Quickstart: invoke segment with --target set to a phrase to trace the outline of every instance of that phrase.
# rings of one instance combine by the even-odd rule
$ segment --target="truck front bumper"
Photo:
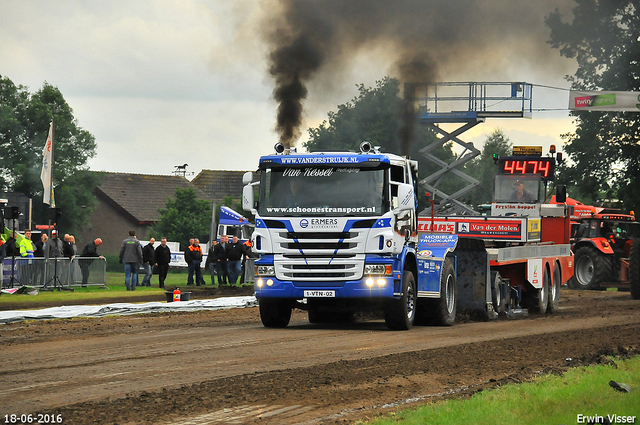
[[[274,277],[257,277],[254,286],[257,298],[287,298],[291,299],[320,298],[391,298],[397,296],[393,276],[366,276],[359,280],[330,282],[286,281],[279,280]]]

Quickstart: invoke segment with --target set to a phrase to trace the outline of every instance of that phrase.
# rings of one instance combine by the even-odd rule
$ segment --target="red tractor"
[[[567,204],[573,206],[571,242],[575,257],[574,274],[568,283],[569,287],[576,289],[604,289],[608,287],[629,288],[634,299],[640,299],[640,223],[635,220],[634,213],[628,214],[622,214],[617,210],[586,205],[567,197]]]

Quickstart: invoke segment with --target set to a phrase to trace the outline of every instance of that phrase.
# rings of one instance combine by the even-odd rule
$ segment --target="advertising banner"
[[[578,91],[570,90],[569,110],[615,111],[640,112],[640,92],[604,91]]]

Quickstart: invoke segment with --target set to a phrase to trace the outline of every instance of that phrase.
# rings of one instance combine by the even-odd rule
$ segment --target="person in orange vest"
[[[196,282],[197,286],[200,286],[203,280],[202,276],[201,263],[203,256],[202,249],[199,244],[199,239],[194,239],[194,241],[185,251],[184,255],[185,261],[188,266],[188,280],[187,285],[194,285],[193,276],[195,270],[196,278]]]
[[[240,283],[243,284],[245,283],[246,267],[246,260],[250,258],[254,258],[254,255],[251,249],[252,245],[250,240],[247,240],[247,241],[243,243],[243,252],[244,254],[242,259],[242,263],[240,275]]]

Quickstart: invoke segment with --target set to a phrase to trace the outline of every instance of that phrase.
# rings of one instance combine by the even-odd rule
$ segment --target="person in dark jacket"
[[[48,239],[48,237],[46,233],[42,233],[41,235],[41,239],[38,241],[34,243],[34,256],[37,258],[43,258],[44,256],[44,246],[46,243]]]
[[[220,237],[220,242],[215,247],[215,251],[217,263],[217,268],[218,282],[219,286],[224,286],[229,284],[228,280],[227,259],[227,254],[226,249],[228,245],[228,236],[222,235]]]
[[[140,286],[144,286],[151,287],[151,279],[153,272],[153,266],[155,263],[155,249],[154,247],[155,239],[151,238],[148,244],[144,246],[142,250],[143,254],[143,267],[145,271],[145,275]]]
[[[10,237],[7,239],[6,244],[5,253],[6,257],[19,257],[20,255],[20,249],[17,243],[16,234],[15,232],[12,232]]]
[[[129,237],[123,240],[120,251],[119,257],[120,263],[125,265],[125,284],[128,291],[134,291],[136,286],[138,285],[138,268],[141,263],[142,265],[142,251],[141,246],[135,235],[135,231],[131,230],[129,233]]]
[[[167,245],[167,241],[165,237],[161,238],[161,243],[155,250],[155,256],[154,254],[155,261],[158,267],[159,287],[163,288],[165,287],[164,283],[166,278],[171,260],[171,253],[170,249]]]
[[[69,234],[65,234],[64,236],[63,243],[63,256],[68,258],[71,259],[75,254],[74,247]]]
[[[239,241],[237,236],[235,234],[232,238],[232,242],[228,244],[226,251],[228,260],[227,265],[229,280],[230,285],[236,285],[240,274],[241,268],[241,262],[244,256],[245,249],[243,244]]]
[[[58,237],[58,231],[54,229],[51,233],[51,238],[47,241],[43,247],[44,255],[46,259],[63,257],[63,246],[62,242]]]
[[[97,249],[103,242],[101,238],[96,238],[95,240],[87,244],[84,248],[80,255],[79,266],[81,270],[82,278],[82,286],[87,286],[89,278],[90,272],[90,267],[94,260],[94,258],[105,258],[98,254]]]
[[[42,233],[39,241],[34,243],[34,256],[37,258],[44,258],[36,262],[36,282],[44,283],[45,279],[45,274],[44,276],[45,269],[44,256],[44,250],[46,243],[49,239],[47,233]]]
[[[188,247],[185,251],[184,256],[186,262],[188,266],[188,280],[187,285],[194,285],[193,276],[195,271],[197,287],[201,285],[202,277],[201,263],[203,255],[202,250],[199,244],[199,239],[194,239],[194,243]]]
[[[216,282],[217,268],[217,256],[215,248],[218,244],[217,240],[213,240],[211,246],[208,251],[207,259],[205,263],[205,270],[209,270],[211,279],[211,283],[214,287]]]

